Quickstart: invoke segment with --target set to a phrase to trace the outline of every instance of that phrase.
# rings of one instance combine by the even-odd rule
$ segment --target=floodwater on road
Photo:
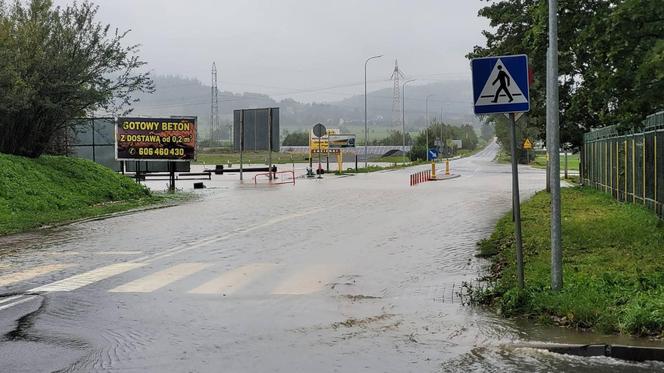
[[[216,175],[193,202],[0,239],[0,372],[80,372],[101,371],[196,372],[522,372],[600,372],[648,372],[664,368],[656,363],[628,363],[606,358],[576,358],[515,346],[525,342],[628,343],[624,338],[580,333],[501,318],[487,311],[463,305],[457,294],[464,281],[473,282],[485,271],[487,263],[474,257],[477,241],[489,235],[497,219],[511,208],[510,166],[492,162],[498,147],[494,144],[475,156],[452,162],[452,171],[462,176],[456,179],[409,186],[409,174],[429,166],[342,177],[327,175],[321,180],[298,178],[295,185],[254,185],[252,179],[240,185],[237,175]],[[524,199],[544,186],[544,171],[523,167],[519,175]],[[158,190],[165,182],[155,181],[148,184]],[[191,181],[178,185],[190,190]]]

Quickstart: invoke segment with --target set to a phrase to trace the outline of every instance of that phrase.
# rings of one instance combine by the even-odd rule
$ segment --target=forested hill
[[[281,107],[280,114],[281,127],[290,129],[307,128],[314,123],[320,122],[330,125],[357,123],[363,123],[364,107],[363,95],[354,96],[340,101],[325,103],[302,103],[289,98],[277,101],[265,94],[253,93],[235,93],[222,90],[219,94],[221,125],[228,125],[232,120],[232,111],[236,109],[264,107]],[[156,91],[152,94],[141,94],[136,97],[141,100],[134,105],[133,114],[161,116],[176,115],[198,116],[203,136],[205,136],[210,114],[210,87],[197,80],[173,76],[157,76],[154,78]],[[423,127],[425,120],[425,96],[436,95],[429,98],[430,118],[439,118],[442,108],[445,121],[455,123],[476,123],[471,107],[471,87],[469,81],[450,81],[421,85],[411,85],[407,88],[406,111],[407,122],[410,127]],[[392,89],[385,89],[368,93],[369,119],[373,126],[392,127]]]

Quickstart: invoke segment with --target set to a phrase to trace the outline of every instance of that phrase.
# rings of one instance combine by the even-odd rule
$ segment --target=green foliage
[[[664,229],[655,215],[640,206],[620,204],[604,194],[588,188],[563,188],[562,193],[562,217],[564,265],[564,288],[558,292],[550,291],[550,208],[549,195],[541,191],[522,206],[526,288],[519,291],[516,282],[513,224],[510,213],[500,220],[490,238],[479,243],[481,256],[492,256],[493,264],[490,279],[496,283],[489,291],[474,293],[476,301],[491,304],[506,316],[525,316],[570,327],[628,334],[660,336],[664,335],[664,263],[661,250],[664,245]]]
[[[136,57],[137,46],[122,46],[126,33],[121,33],[95,21],[97,7],[88,2],[74,3],[65,7],[54,7],[51,0],[32,0],[25,4],[17,0],[10,5],[0,2],[0,152],[33,157],[37,157],[47,149],[56,134],[61,134],[72,119],[101,108],[114,113],[129,105],[134,91],[150,91],[153,86],[148,74],[137,71],[145,64]]]
[[[433,123],[416,137],[412,148],[409,155],[411,160],[426,160],[426,156],[427,149],[435,147],[435,141],[441,139],[441,133],[445,144],[450,140],[462,140],[462,150],[476,150],[479,140],[474,129],[471,125],[457,126],[447,125],[443,123]],[[454,149],[450,148],[449,145],[445,145],[441,152],[445,156],[450,156],[454,153]],[[428,144],[426,144],[427,134],[428,130]]]
[[[75,158],[44,156],[34,159],[16,156],[0,154],[0,235],[36,227],[53,222],[64,221],[87,216],[91,216],[110,211],[123,209],[123,205],[115,203],[131,201],[138,203],[149,202],[153,199],[147,189],[128,178],[90,161]]]
[[[489,142],[495,135],[495,127],[494,123],[488,122],[486,122],[482,124],[480,131],[481,132],[480,137],[487,142]]]
[[[227,149],[213,149],[212,151],[198,154],[195,164],[218,165],[226,165],[229,163],[234,165],[238,165],[240,160],[240,153]],[[272,152],[272,164],[289,164],[293,162],[303,162],[308,161],[308,153],[290,153]],[[268,151],[247,151],[243,153],[243,162],[246,164],[267,164],[269,153]],[[326,158],[323,155],[323,160]]]
[[[404,141],[404,136],[402,136],[402,132],[397,130],[390,130],[388,136],[382,139],[376,139],[372,141],[370,139],[369,143],[370,145],[379,146],[401,145],[405,142],[406,145],[411,144],[411,137],[410,133],[406,133]]]
[[[295,132],[287,133],[287,134],[283,141],[282,146],[309,146],[309,138],[310,136],[308,131],[297,131]]]
[[[580,145],[582,132],[594,128],[621,123],[625,128],[639,127],[646,116],[664,108],[661,92],[664,84],[664,8],[659,0],[559,0],[559,67],[561,123],[561,141]],[[507,0],[492,3],[480,10],[479,15],[488,18],[495,31],[484,31],[487,47],[475,47],[469,58],[492,55],[517,54],[527,54],[534,73],[534,82],[531,86],[531,111],[528,119],[535,127],[543,130],[545,126],[546,53],[548,45],[548,2],[532,0]]]

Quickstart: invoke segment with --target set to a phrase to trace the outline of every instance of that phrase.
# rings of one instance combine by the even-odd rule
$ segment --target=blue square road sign
[[[506,56],[476,58],[471,61],[473,84],[474,110],[475,114],[515,113],[522,112],[528,112],[530,108],[528,59],[526,55]]]

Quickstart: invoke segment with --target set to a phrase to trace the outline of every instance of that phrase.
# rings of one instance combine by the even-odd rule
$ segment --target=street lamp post
[[[364,125],[365,129],[364,144],[365,168],[366,170],[368,166],[368,137],[367,114],[367,65],[370,60],[382,57],[382,55],[377,55],[369,58],[365,61],[364,68]]]
[[[407,84],[416,80],[417,79],[411,79],[406,81],[405,81],[402,86],[402,98],[401,96],[402,102],[402,145],[403,161],[404,165],[406,162],[405,141],[405,88]]]
[[[434,94],[431,94],[426,96],[425,100],[426,106],[426,125],[425,129],[426,133],[426,144],[425,149],[426,153],[426,157],[427,163],[429,160],[428,143],[429,139],[428,134],[428,129],[430,125],[429,120],[429,109],[428,102],[429,98],[435,96]]]

